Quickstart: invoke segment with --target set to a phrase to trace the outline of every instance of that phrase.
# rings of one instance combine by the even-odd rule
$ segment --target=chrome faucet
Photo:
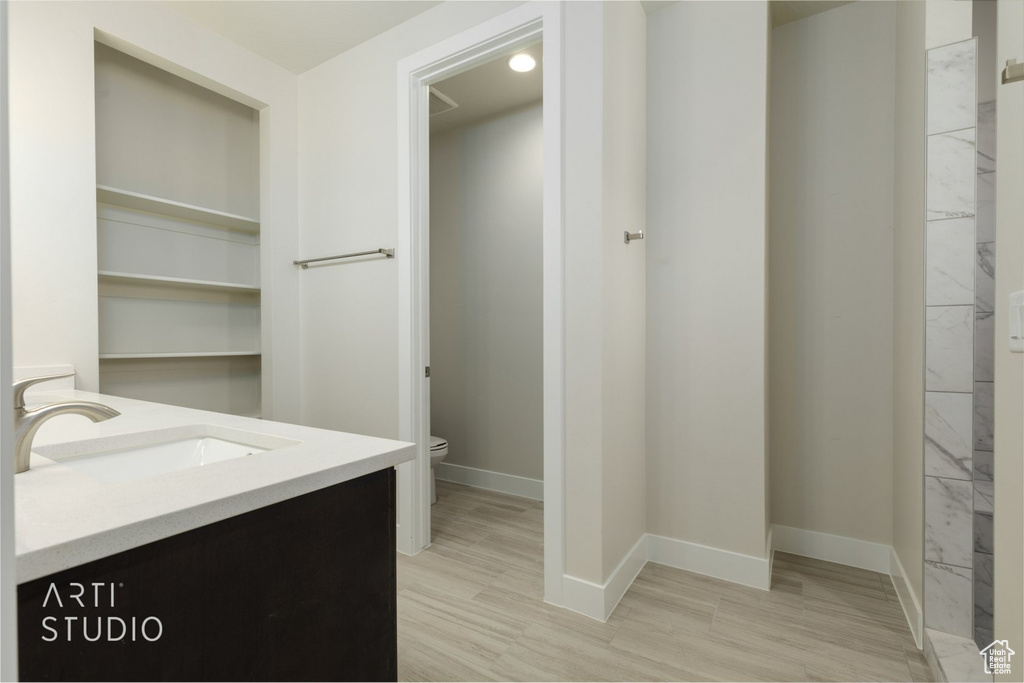
[[[15,464],[15,473],[20,473],[28,470],[30,466],[30,455],[34,436],[43,423],[55,416],[65,414],[75,414],[87,417],[94,422],[100,422],[121,415],[118,411],[101,404],[83,401],[72,401],[49,404],[30,409],[25,407],[24,394],[27,388],[37,383],[74,376],[75,373],[69,373],[23,379],[13,383],[14,397]]]

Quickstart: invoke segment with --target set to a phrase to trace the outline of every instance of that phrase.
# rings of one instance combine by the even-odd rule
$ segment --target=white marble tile
[[[975,184],[977,176],[975,168],[975,129],[968,129],[929,136],[927,146],[927,221],[975,216]]]
[[[994,378],[994,312],[976,311],[975,316],[974,371],[976,381],[991,382]]]
[[[989,554],[976,553],[974,557],[974,613],[975,629],[980,628],[990,632],[993,627],[993,612],[994,604],[993,585],[993,555]],[[981,647],[985,646],[993,639],[989,638]]]
[[[976,225],[976,238],[978,242],[991,242],[995,240],[995,198],[996,172],[980,174],[976,177],[977,188]]]
[[[966,638],[932,629],[925,628],[925,648],[930,664],[933,656],[937,662],[940,676],[938,680],[967,683],[992,683],[993,675],[984,673],[984,662],[979,653],[979,649],[972,638]]]
[[[930,306],[975,304],[975,274],[977,245],[975,239],[974,217],[929,222],[927,226],[926,245],[926,304]]]
[[[973,332],[974,306],[926,307],[926,391],[939,391],[971,392],[973,388]]]
[[[924,562],[924,618],[926,627],[965,637],[972,637],[973,611],[972,570],[928,561]]]
[[[973,552],[973,482],[932,477],[928,476],[925,480],[925,559],[931,561],[963,567],[971,567]]]
[[[996,110],[995,101],[978,104],[977,130],[977,165],[978,173],[982,173],[996,170]]]
[[[994,481],[994,454],[989,451],[981,451],[975,450],[973,454],[974,478],[975,482],[982,481]]]
[[[925,407],[925,444],[924,471],[925,475],[965,480],[971,480],[973,475],[972,450],[973,406],[972,395],[964,393],[952,393],[926,392]]]
[[[976,41],[973,39],[928,50],[927,65],[927,131],[929,135],[971,127],[975,125],[977,100],[976,91]]]
[[[994,311],[995,242],[982,242],[975,245],[975,292],[976,298],[974,303],[979,310],[988,311]]]
[[[992,451],[993,447],[994,405],[994,387],[992,382],[976,382],[974,388],[974,449]]]

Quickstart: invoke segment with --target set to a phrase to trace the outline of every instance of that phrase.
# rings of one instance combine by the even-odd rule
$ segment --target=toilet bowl
[[[430,436],[430,443],[431,486],[431,505],[437,503],[435,469],[436,465],[442,461],[448,452],[448,442],[443,438],[435,436]]]

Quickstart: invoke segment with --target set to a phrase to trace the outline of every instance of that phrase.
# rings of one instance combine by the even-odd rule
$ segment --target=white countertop
[[[29,406],[58,401],[79,400],[99,402],[121,412],[121,416],[97,424],[76,414],[55,417],[41,427],[32,445],[41,446],[195,424],[209,424],[297,440],[301,444],[129,482],[105,483],[32,452],[30,470],[15,475],[16,579],[21,583],[199,527],[412,460],[415,456],[414,445],[404,442],[234,416],[73,390],[33,392],[26,401]]]

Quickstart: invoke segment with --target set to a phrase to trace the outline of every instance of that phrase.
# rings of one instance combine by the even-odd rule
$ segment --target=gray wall
[[[896,63],[893,260],[894,264],[893,323],[893,548],[907,580],[894,573],[894,582],[902,601],[908,590],[915,597],[909,603],[920,605],[923,593],[923,429],[924,398],[921,388],[924,384],[924,316],[920,313],[924,295],[924,246],[925,148],[925,4],[899,2],[897,6],[896,32],[897,36]],[[919,618],[911,618],[916,637],[920,637]]]
[[[449,439],[448,463],[539,480],[543,478],[542,423],[542,209],[543,185],[542,106],[538,104],[491,121],[438,135],[431,139],[430,307],[431,433]]]
[[[680,2],[659,9],[649,17],[647,39],[647,297],[647,532],[761,558],[766,557],[767,517],[766,350],[767,122],[769,36],[767,3],[744,2]]]
[[[96,161],[97,183],[161,198],[249,217],[259,217],[259,114],[256,110],[102,44],[96,43]]]
[[[769,241],[771,518],[773,523],[890,545],[892,538],[893,204],[895,45],[896,3],[859,1],[772,30]]]

